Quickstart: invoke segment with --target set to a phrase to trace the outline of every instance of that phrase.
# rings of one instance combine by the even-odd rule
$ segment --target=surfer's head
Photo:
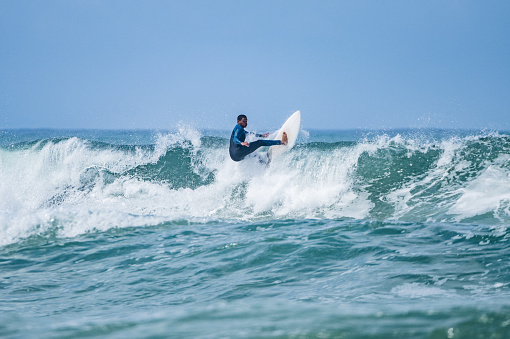
[[[240,126],[244,128],[247,127],[247,119],[246,115],[242,114],[237,117],[237,122]]]

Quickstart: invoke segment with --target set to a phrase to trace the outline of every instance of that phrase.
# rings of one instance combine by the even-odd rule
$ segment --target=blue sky
[[[139,1],[121,0],[115,1],[81,0],[20,1],[0,0],[0,128],[44,128],[171,129],[181,124],[202,128],[231,129],[238,113],[248,114],[251,126],[276,129],[294,110],[301,110],[304,128],[344,129],[357,128],[414,128],[418,127],[510,129],[510,1],[412,1],[265,1]]]

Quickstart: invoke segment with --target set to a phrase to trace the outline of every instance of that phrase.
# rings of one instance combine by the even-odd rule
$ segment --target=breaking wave
[[[510,223],[510,137],[504,134],[480,132],[469,135],[431,138],[410,134],[405,136],[381,134],[349,141],[327,141],[311,137],[303,131],[298,144],[289,152],[267,165],[255,157],[236,164],[228,157],[228,138],[181,127],[176,133],[159,133],[151,143],[135,144],[99,141],[84,137],[44,138],[34,141],[14,142],[0,147],[0,245],[8,244],[31,235],[50,233],[66,237],[94,230],[105,230],[110,228],[155,225],[167,222],[250,221],[281,219],[345,219],[390,220],[401,222],[447,222],[502,225]]]

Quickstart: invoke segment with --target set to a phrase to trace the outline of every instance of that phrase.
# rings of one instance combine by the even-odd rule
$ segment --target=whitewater
[[[256,156],[235,164],[228,156],[228,131],[212,131],[181,127],[174,131],[46,130],[0,130],[0,336],[7,338],[43,337],[258,338],[364,338],[510,338],[510,134],[503,131],[411,130],[369,131],[301,131],[295,147],[267,165]]]

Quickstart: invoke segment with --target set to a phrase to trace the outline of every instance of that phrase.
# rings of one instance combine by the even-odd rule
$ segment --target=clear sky
[[[231,129],[238,114],[247,113],[251,126],[277,128],[294,110],[301,110],[304,128],[314,129],[439,127],[444,128],[486,128],[510,130],[510,1],[433,0],[353,1],[204,0],[163,1],[99,0],[0,0],[0,128],[41,128],[174,129],[179,123],[200,128]]]

